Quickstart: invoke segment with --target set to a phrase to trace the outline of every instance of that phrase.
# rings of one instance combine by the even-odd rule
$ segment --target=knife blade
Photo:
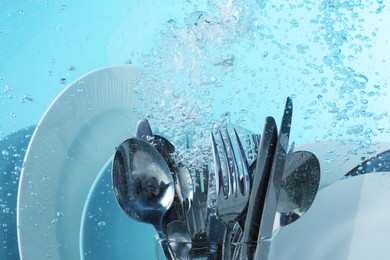
[[[274,118],[267,116],[264,128],[256,164],[255,172],[253,177],[252,190],[249,199],[243,234],[241,241],[243,241],[243,247],[241,250],[241,254],[240,259],[252,259],[256,248],[255,245],[246,246],[248,241],[257,241],[266,192],[266,189],[268,185],[271,168],[277,141],[277,127]]]
[[[277,210],[277,206],[283,175],[288,149],[288,145],[292,118],[292,111],[293,107],[291,98],[287,98],[278,139],[276,145],[275,152],[269,179],[261,220],[259,232],[257,240],[260,244],[256,249],[255,259],[259,259],[264,260],[268,259],[268,256],[271,244],[273,233],[273,228],[275,219],[275,215]]]

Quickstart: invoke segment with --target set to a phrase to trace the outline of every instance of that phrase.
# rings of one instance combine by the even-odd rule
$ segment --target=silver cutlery
[[[175,257],[175,259],[182,260],[187,260],[189,256],[190,251],[192,247],[192,242],[190,234],[186,226],[180,221],[177,220],[172,222],[167,225],[167,234],[169,242],[169,246],[172,250],[173,253]]]
[[[164,158],[147,142],[141,139],[135,138],[130,138],[121,143],[114,156],[112,171],[113,184],[115,197],[122,210],[131,218],[137,221],[152,224],[155,228],[158,234],[161,239],[167,239],[166,227],[163,221],[164,216],[171,206],[174,198],[174,185],[170,170]],[[171,251],[166,244],[163,244],[167,259],[173,259]]]
[[[233,148],[233,144],[227,130],[226,130],[224,136],[221,131],[218,131],[221,146],[219,152],[213,133],[212,136],[212,150],[214,161],[216,183],[218,200],[217,198],[217,211],[216,209],[217,218],[224,222],[227,226],[225,235],[223,255],[223,259],[231,259],[232,249],[231,250],[232,230],[233,226],[244,211],[248,202],[250,191],[250,178],[248,168],[249,168],[244,150],[236,132],[233,128],[233,133],[235,141],[236,149]],[[235,154],[235,150],[239,153],[239,158],[238,160]]]
[[[178,192],[178,196],[182,206],[182,211],[186,217],[188,213],[192,207],[192,204],[194,195],[192,178],[190,173],[186,167],[182,166],[177,169],[177,177],[178,181],[176,189]]]
[[[276,214],[279,195],[281,187],[287,152],[292,118],[292,102],[291,98],[287,98],[279,134],[276,146],[266,193],[265,201],[261,219],[258,237],[259,245],[256,249],[255,259],[267,260],[273,235],[275,218]]]
[[[173,203],[173,207],[171,207],[165,215],[163,220],[165,224],[166,224],[178,219],[185,219],[184,214],[179,196],[181,194],[180,190],[180,186],[178,183],[177,167],[171,155],[176,151],[174,145],[168,140],[164,137],[159,135],[154,135],[152,131],[149,123],[147,119],[142,119],[137,123],[136,132],[136,137],[143,140],[147,141],[151,145],[160,153],[168,165],[172,175],[174,183],[175,191],[175,195]]]
[[[316,156],[310,152],[304,151],[298,151],[287,155],[285,169],[283,173],[283,179],[277,205],[277,212],[275,222],[276,227],[283,227],[292,223],[305,214],[312,204],[316,196],[318,190],[320,179],[320,165]],[[248,238],[243,239],[243,232],[238,228],[232,243],[237,243],[242,242],[242,247],[235,250],[233,259],[239,259],[241,249],[246,251],[241,253],[241,259],[252,259],[254,250],[256,249],[256,243],[252,242],[258,240],[248,240]],[[251,227],[249,230],[253,232],[259,229]],[[250,219],[247,225],[255,225]],[[253,187],[251,196],[253,195],[255,187]],[[250,204],[247,208],[253,208]],[[253,241],[249,243],[245,243],[248,241]]]
[[[276,218],[275,225],[279,225],[281,227],[288,225],[300,218],[304,214],[305,214],[312,204],[318,191],[320,180],[320,164],[318,159],[313,153],[306,151],[297,151],[287,155],[286,161],[277,207],[277,212],[279,213]]]
[[[188,224],[189,222],[189,227],[192,239],[195,242],[202,242],[206,241],[206,237],[207,233],[206,228],[206,224],[205,220],[206,216],[202,208],[201,203],[200,195],[202,192],[198,182],[197,182],[193,184],[195,186],[193,196],[193,200],[190,208],[187,214]],[[198,181],[200,179],[194,178]]]
[[[139,120],[136,133],[138,138],[130,138],[121,144],[115,154],[113,165],[113,179],[115,195],[121,208],[133,219],[154,225],[162,241],[161,245],[167,259],[268,259],[269,248],[276,230],[293,222],[303,215],[310,207],[317,193],[320,179],[320,169],[318,160],[313,153],[302,151],[294,152],[294,144],[288,149],[292,115],[292,100],[287,98],[279,134],[274,118],[267,116],[262,135],[247,134],[245,140],[245,151],[234,127],[230,132],[226,128],[216,130],[210,134],[212,158],[210,164],[193,169],[191,173],[185,165],[177,164],[174,159],[175,146],[162,136],[154,135],[147,120]],[[240,243],[240,247],[235,247],[235,243]],[[189,142],[186,149],[190,149]]]
[[[142,119],[138,121],[136,128],[136,136],[137,138],[142,139],[146,141],[150,141],[151,138],[153,138],[153,134],[149,123],[148,120],[144,119]]]
[[[252,184],[252,190],[250,195],[248,207],[246,215],[245,224],[241,240],[243,242],[257,241],[260,225],[263,210],[265,201],[266,190],[268,182],[277,141],[277,129],[275,121],[273,117],[267,117],[263,131],[261,142],[259,148],[255,171]],[[256,245],[243,244],[241,251],[241,259],[253,259],[254,254],[256,249]]]

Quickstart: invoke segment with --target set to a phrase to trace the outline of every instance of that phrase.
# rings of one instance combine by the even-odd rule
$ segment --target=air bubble
[[[378,131],[383,131],[385,128],[385,126],[381,125],[377,125],[376,128]]]
[[[350,100],[351,101],[348,101],[345,105],[345,106],[347,109],[351,109],[355,106],[354,102]]]
[[[299,22],[295,19],[291,19],[293,20],[290,20],[290,25],[293,27],[298,27],[299,26]]]

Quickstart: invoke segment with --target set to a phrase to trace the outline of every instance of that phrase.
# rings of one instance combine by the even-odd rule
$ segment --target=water
[[[381,3],[366,1],[291,1],[281,4],[265,1],[232,1],[227,4],[220,1],[208,1],[207,5],[188,13],[181,19],[169,19],[155,40],[156,44],[151,54],[141,61],[145,66],[145,73],[157,92],[150,100],[152,105],[139,109],[140,116],[152,119],[155,127],[166,134],[183,153],[182,159],[186,164],[201,165],[209,153],[208,137],[213,126],[220,121],[218,112],[229,113],[232,123],[246,127],[255,132],[260,132],[264,118],[268,115],[280,117],[282,104],[287,96],[292,96],[297,109],[293,121],[293,140],[301,143],[317,140],[358,138],[370,143],[377,139],[388,140],[389,127],[383,126],[389,119],[385,105],[388,85],[388,62],[379,50],[383,45],[387,29],[378,9],[383,10]],[[182,133],[191,133],[193,148],[191,152],[185,149],[186,143]]]
[[[154,95],[145,99],[145,106],[137,109],[139,116],[148,118],[156,132],[162,133],[178,147],[178,159],[190,165],[203,165],[209,153],[209,132],[228,124],[240,125],[256,133],[261,133],[265,117],[272,114],[279,123],[286,96],[292,96],[294,100],[294,111],[291,140],[299,144],[311,142],[321,143],[333,139],[353,139],[354,148],[342,155],[330,147],[327,159],[330,165],[340,158],[347,160],[353,155],[367,158],[382,150],[377,141],[389,141],[388,86],[390,69],[388,48],[390,9],[381,0],[367,0],[344,1],[340,0],[310,1],[297,0],[283,1],[257,0],[217,1],[175,1],[168,5],[163,1],[116,1],[115,5],[99,1],[93,5],[86,1],[52,1],[9,3],[2,4],[0,15],[0,140],[29,125],[35,125],[53,100],[67,85],[83,74],[100,67],[127,64],[140,68],[149,81],[137,89],[138,95],[143,95],[145,85],[154,86]],[[0,151],[3,158],[20,162],[12,172],[18,180],[23,152],[10,150],[6,147]],[[104,230],[110,222],[102,217],[96,225]],[[1,206],[7,212],[14,212],[14,204]],[[185,134],[190,137],[191,149],[187,151]],[[129,126],[129,135],[133,134],[135,126]],[[7,183],[0,183],[0,189],[6,187]]]

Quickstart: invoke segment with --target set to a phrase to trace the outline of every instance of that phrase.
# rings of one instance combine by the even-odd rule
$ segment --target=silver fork
[[[192,240],[195,242],[204,242],[206,238],[207,234],[206,225],[207,201],[208,187],[208,173],[206,169],[201,170],[197,170],[193,173],[194,177],[193,182],[194,180],[193,187],[194,187],[193,194],[193,201],[190,209],[188,213],[189,222],[189,226],[190,232],[192,236]]]
[[[244,211],[249,200],[250,184],[249,167],[245,153],[236,131],[233,127],[233,135],[235,140],[236,152],[239,156],[239,164],[236,156],[231,139],[227,130],[225,130],[223,135],[221,131],[218,131],[221,152],[219,152],[213,133],[211,133],[211,139],[214,164],[216,186],[218,195],[217,210],[216,214],[219,219],[226,224],[226,230],[224,244],[223,259],[231,259],[232,249],[231,250],[232,230],[234,225]]]

